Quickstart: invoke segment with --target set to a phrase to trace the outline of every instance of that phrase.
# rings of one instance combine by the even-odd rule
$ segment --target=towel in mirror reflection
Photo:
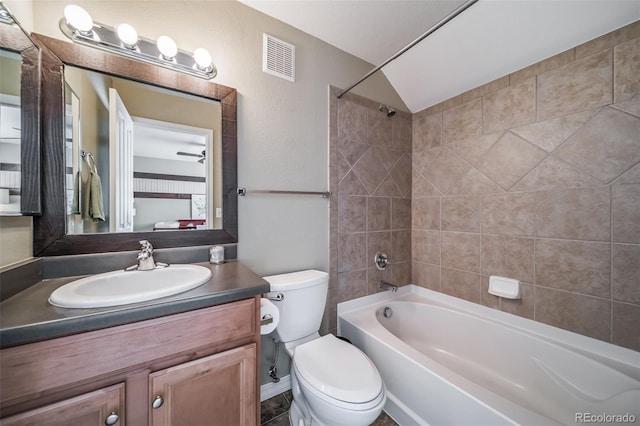
[[[80,172],[77,172],[74,178],[74,189],[72,207],[72,214],[81,214],[84,220],[92,220],[95,222],[101,222],[106,220],[104,210],[102,187],[101,179],[100,179],[93,155],[87,152],[83,157],[89,166],[89,175],[86,181],[83,182]],[[82,194],[82,203],[80,203],[80,194]]]

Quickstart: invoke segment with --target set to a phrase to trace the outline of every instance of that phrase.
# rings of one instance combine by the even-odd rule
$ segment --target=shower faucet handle
[[[374,257],[374,262],[378,270],[379,270],[383,271],[390,262],[386,253],[378,252]]]

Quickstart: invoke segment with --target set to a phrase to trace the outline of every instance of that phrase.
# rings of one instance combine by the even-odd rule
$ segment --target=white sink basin
[[[91,308],[115,306],[146,301],[173,295],[193,289],[208,281],[211,276],[210,269],[197,265],[170,265],[172,266],[146,271],[117,271],[94,275],[73,281],[57,289],[51,294],[49,301],[52,305],[65,308]]]

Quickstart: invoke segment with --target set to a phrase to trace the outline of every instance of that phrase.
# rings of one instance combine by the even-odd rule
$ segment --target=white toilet
[[[386,400],[386,391],[379,372],[369,358],[356,347],[330,334],[320,337],[319,330],[325,307],[328,285],[328,274],[320,271],[309,270],[265,277],[263,278],[270,283],[271,291],[268,296],[279,309],[280,319],[272,337],[283,343],[287,352],[292,359],[291,376],[293,400],[290,410],[290,422],[291,426],[340,425],[363,426],[372,424],[381,412]]]

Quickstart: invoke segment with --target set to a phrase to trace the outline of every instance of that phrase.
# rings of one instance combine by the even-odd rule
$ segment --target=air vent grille
[[[267,34],[263,34],[263,72],[294,82],[295,80],[295,46],[273,37]]]

